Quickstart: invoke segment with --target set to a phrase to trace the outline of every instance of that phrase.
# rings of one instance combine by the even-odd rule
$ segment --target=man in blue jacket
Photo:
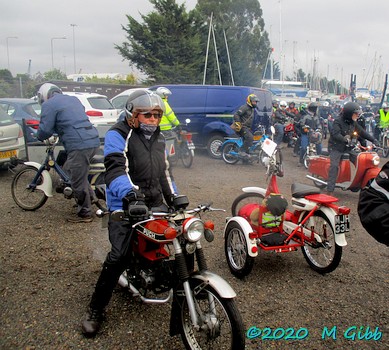
[[[91,222],[93,219],[91,207],[91,200],[94,196],[88,180],[88,175],[91,158],[95,155],[99,148],[100,144],[98,132],[89,120],[84,107],[80,101],[74,96],[63,95],[61,89],[56,85],[49,83],[44,83],[40,88],[38,92],[38,100],[42,107],[39,128],[37,132],[37,138],[42,141],[48,139],[54,134],[58,135],[67,153],[67,160],[64,167],[71,179],[73,192],[78,206],[76,216],[67,217],[67,221],[76,223],[83,222]]]

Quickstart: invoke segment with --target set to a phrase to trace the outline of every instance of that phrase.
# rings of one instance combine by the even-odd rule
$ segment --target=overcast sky
[[[27,73],[31,62],[30,74],[51,70],[53,66],[68,74],[81,71],[83,73],[128,73],[137,71],[130,68],[127,61],[123,63],[114,45],[125,41],[125,33],[120,25],[127,25],[126,13],[140,20],[139,13],[146,14],[153,9],[148,0],[113,0],[109,1],[81,0],[52,1],[42,0],[18,0],[14,1],[0,0],[1,5],[0,18],[0,68],[10,68],[12,74]],[[351,73],[357,74],[357,86],[383,84],[384,75],[389,72],[389,0],[358,1],[352,0],[260,0],[266,29],[269,33],[275,61],[281,62],[282,71],[288,76],[293,77],[293,67],[301,68],[306,72],[312,72],[313,63],[316,58],[318,72],[348,84]],[[178,0],[179,4],[185,2],[188,9],[193,9],[197,0]]]

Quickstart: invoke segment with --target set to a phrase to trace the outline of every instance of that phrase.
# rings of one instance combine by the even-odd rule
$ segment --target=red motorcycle
[[[244,326],[235,301],[236,294],[232,288],[223,278],[208,270],[204,252],[200,241],[203,236],[210,243],[214,237],[214,225],[212,221],[203,221],[200,217],[202,213],[225,210],[212,208],[210,204],[200,205],[193,209],[187,211],[188,201],[187,196],[179,196],[174,199],[173,205],[174,209],[160,208],[152,208],[151,211],[144,205],[129,206],[128,211],[118,210],[111,213],[111,220],[131,220],[133,229],[129,232],[130,238],[128,267],[119,279],[119,284],[144,303],[155,304],[172,303],[170,323],[170,336],[181,334],[184,345],[188,349],[245,349],[245,343]],[[99,212],[99,217],[109,213]]]
[[[283,142],[287,143],[288,147],[292,148],[295,146],[297,139],[297,134],[295,130],[295,123],[293,119],[294,118],[288,118],[288,122],[286,124],[284,128],[284,131]]]
[[[228,219],[224,232],[225,244],[225,254],[231,273],[239,278],[243,278],[250,273],[259,250],[281,253],[296,251],[300,248],[307,262],[312,269],[322,274],[331,272],[336,269],[340,262],[342,254],[342,247],[346,245],[345,233],[350,230],[349,217],[350,208],[336,205],[337,198],[320,193],[319,189],[307,185],[296,183],[292,185],[292,211],[286,209],[287,204],[285,199],[282,199],[277,183],[277,176],[283,176],[281,149],[275,148],[267,160],[267,174],[270,180],[267,188],[253,187],[247,187],[242,189],[244,193],[238,196],[232,204],[232,217]],[[274,203],[269,202],[274,198]],[[270,140],[265,141],[270,144]]]
[[[373,146],[364,147],[358,143],[354,145],[353,152],[355,155],[355,160],[351,161],[349,153],[345,153],[342,157],[339,165],[339,169],[335,187],[344,190],[344,191],[349,190],[353,192],[357,192],[368,184],[377,176],[380,171],[380,158],[376,152],[372,151]],[[308,168],[310,175],[306,175],[307,178],[311,179],[317,188],[326,188],[329,175],[330,161],[329,156],[321,155],[319,156],[310,156]],[[379,148],[374,146],[376,150]]]

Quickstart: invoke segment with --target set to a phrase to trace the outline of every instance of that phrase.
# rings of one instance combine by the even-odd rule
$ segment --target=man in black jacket
[[[378,141],[376,140],[361,127],[356,121],[361,113],[361,108],[356,102],[347,102],[345,105],[338,118],[335,119],[332,130],[331,131],[328,145],[330,153],[330,165],[328,182],[327,187],[327,193],[331,195],[334,190],[336,181],[338,174],[339,165],[342,154],[346,153],[350,153],[350,160],[355,164],[356,155],[352,153],[348,145],[355,131],[359,137],[369,140],[374,144],[378,144]]]
[[[120,209],[127,209],[129,205],[137,205],[141,207],[158,207],[168,209],[163,202],[163,197],[169,206],[175,193],[173,182],[169,172],[167,158],[165,150],[165,140],[160,131],[159,124],[163,115],[164,103],[157,94],[144,89],[134,91],[130,94],[126,104],[126,119],[115,124],[106,134],[104,149],[106,173],[105,173],[107,204],[110,212]],[[92,296],[87,314],[82,323],[82,330],[85,335],[90,337],[95,335],[100,327],[103,311],[110,299],[114,288],[120,276],[124,270],[128,248],[132,223],[127,221],[115,221],[110,219],[108,224],[109,238],[112,247],[106,258],[99,278]]]
[[[253,134],[251,130],[254,116],[254,111],[259,101],[258,97],[254,94],[249,94],[246,100],[246,104],[241,106],[235,113],[234,116],[235,131],[242,137],[243,137],[244,141],[242,149],[241,156],[248,159],[249,148],[253,145]]]

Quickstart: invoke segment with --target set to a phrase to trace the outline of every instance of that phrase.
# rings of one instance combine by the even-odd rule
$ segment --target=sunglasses
[[[162,113],[140,113],[138,114],[144,116],[144,118],[149,119],[152,117],[156,119],[158,119],[162,118]]]

